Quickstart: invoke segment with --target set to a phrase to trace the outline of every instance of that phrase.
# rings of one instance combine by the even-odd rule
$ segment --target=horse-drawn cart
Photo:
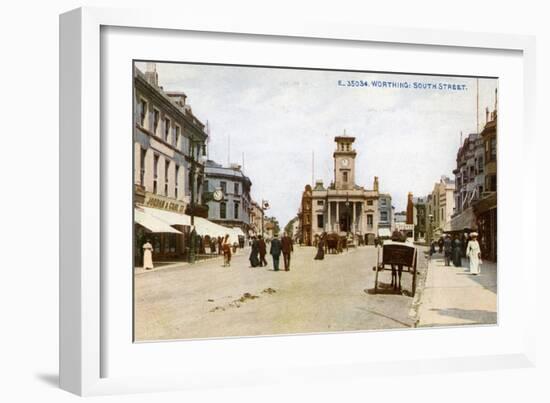
[[[380,271],[391,270],[392,274],[392,279],[391,284],[395,290],[401,290],[401,277],[404,267],[407,267],[406,271],[412,275],[412,295],[414,298],[416,287],[417,265],[417,251],[414,245],[402,242],[395,242],[391,241],[384,243],[382,247],[378,247],[378,255],[376,268],[374,291],[376,293],[378,289],[378,277]]]

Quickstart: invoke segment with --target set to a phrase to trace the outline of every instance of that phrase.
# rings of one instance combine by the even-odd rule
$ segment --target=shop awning
[[[168,233],[181,234],[181,232],[173,228],[167,223],[142,210],[138,209],[134,209],[134,219],[136,223],[142,226],[151,232],[156,233]]]
[[[472,210],[471,206],[458,215],[452,218],[450,223],[450,227],[446,226],[445,231],[448,232],[455,232],[460,231],[471,230],[476,227],[476,222],[475,215],[473,209]]]
[[[391,237],[391,232],[389,228],[379,228],[378,231],[378,236],[381,237]]]
[[[185,214],[168,211],[154,208],[146,207],[139,207],[147,214],[161,220],[170,225],[185,225],[190,226],[190,216]]]

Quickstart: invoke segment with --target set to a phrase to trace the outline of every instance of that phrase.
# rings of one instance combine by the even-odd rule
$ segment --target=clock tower
[[[356,152],[353,148],[354,137],[350,137],[345,135],[341,136],[336,136],[335,140],[337,147],[333,154],[334,162],[334,181],[336,189],[343,190],[352,190],[355,186],[355,162]]]

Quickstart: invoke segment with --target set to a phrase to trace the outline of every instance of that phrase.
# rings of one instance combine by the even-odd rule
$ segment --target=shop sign
[[[183,214],[185,210],[185,205],[183,202],[150,193],[146,193],[145,198],[144,206],[154,208],[166,210]]]

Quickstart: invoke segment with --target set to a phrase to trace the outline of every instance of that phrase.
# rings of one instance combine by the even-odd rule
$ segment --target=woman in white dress
[[[143,246],[143,266],[145,270],[149,270],[154,268],[153,264],[152,255],[152,249],[153,249],[151,244],[148,239],[145,244]]]
[[[481,252],[479,244],[477,240],[478,235],[475,231],[470,234],[471,239],[468,243],[466,253],[469,259],[470,265],[470,274],[475,275],[480,274]]]

